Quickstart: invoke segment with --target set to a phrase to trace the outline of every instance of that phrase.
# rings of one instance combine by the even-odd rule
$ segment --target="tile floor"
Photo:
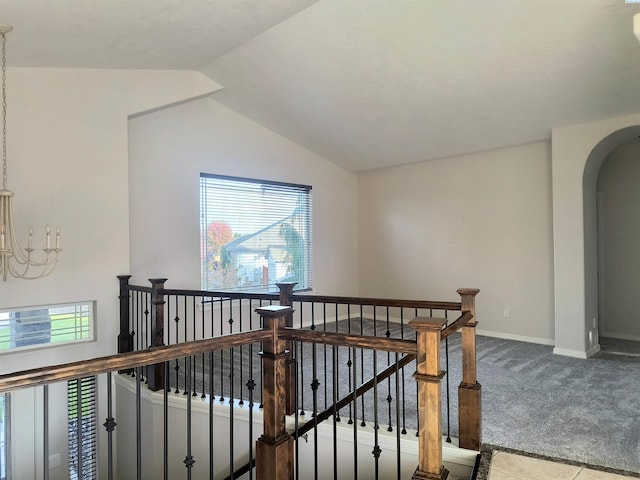
[[[488,480],[619,480],[629,478],[633,478],[611,473],[602,472],[581,467],[552,462],[530,457],[526,457],[505,452],[498,451],[493,454],[489,471]]]

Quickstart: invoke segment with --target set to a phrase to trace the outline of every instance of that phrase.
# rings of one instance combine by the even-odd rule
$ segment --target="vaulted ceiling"
[[[640,46],[632,31],[633,14],[640,12],[640,5],[614,0],[257,0],[1,0],[0,23],[13,24],[14,30],[6,40],[9,66],[98,68],[197,69],[224,86],[214,99],[287,138],[354,172],[548,139],[552,128],[640,111]]]

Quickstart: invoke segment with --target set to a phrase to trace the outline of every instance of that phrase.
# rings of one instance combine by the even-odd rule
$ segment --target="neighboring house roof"
[[[280,235],[280,225],[289,221],[295,216],[295,213],[266,227],[253,233],[242,236],[224,245],[225,249],[231,254],[248,253],[266,253],[269,248],[281,250],[286,250],[286,245]]]

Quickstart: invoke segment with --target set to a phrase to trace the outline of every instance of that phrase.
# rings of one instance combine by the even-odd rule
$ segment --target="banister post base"
[[[459,446],[466,449],[479,451],[481,444],[481,385],[477,382],[474,384],[467,384],[463,382],[458,386],[459,416]]]
[[[414,480],[447,480],[449,472],[446,468],[442,467],[440,473],[437,474],[427,473],[417,469],[416,470],[411,478]]]
[[[285,435],[273,441],[264,436],[260,437],[256,443],[256,476],[257,480],[288,480],[294,478],[294,467],[293,463],[294,453],[294,444],[291,435]]]

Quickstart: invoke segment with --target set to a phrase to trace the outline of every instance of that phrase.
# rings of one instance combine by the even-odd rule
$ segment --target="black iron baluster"
[[[136,367],[136,476],[137,480],[142,480],[142,437],[141,414],[141,372],[143,367]]]
[[[108,480],[112,480],[114,472],[113,471],[113,432],[117,424],[113,416],[113,404],[112,381],[112,372],[107,372],[107,417],[105,422],[103,425],[107,433],[107,446],[108,450],[107,463],[107,476]]]
[[[49,480],[49,395],[48,386],[46,383],[43,387],[43,480]],[[82,439],[78,436],[78,443],[80,443]]]
[[[254,454],[253,450],[254,446],[253,437],[253,410],[254,408],[253,395],[256,384],[253,378],[253,344],[250,344],[249,366],[249,370],[251,373],[251,377],[246,384],[249,392],[249,463],[253,465],[254,459]],[[253,478],[253,470],[254,469],[250,468],[249,473],[249,479],[252,480]]]
[[[347,363],[348,371],[348,383],[349,391],[353,391],[355,389],[355,385],[352,376],[352,367],[353,363],[352,358],[352,348],[347,348],[348,355],[348,359]],[[353,416],[353,407],[356,406],[349,403],[348,408],[349,415],[348,424],[350,425],[354,423]],[[350,312],[351,304],[347,304],[348,333],[351,333],[351,314]]]
[[[405,367],[403,364],[402,369],[402,427],[401,434],[407,434],[406,425],[406,409],[405,384],[406,380],[405,375]],[[404,308],[400,308],[401,332],[401,339],[404,339]]]
[[[192,387],[192,392],[191,396],[196,397],[197,395],[197,373],[198,369],[197,364],[197,355],[192,355],[193,360],[192,369],[193,380],[191,385]],[[193,331],[192,340],[197,340],[197,334],[196,325],[197,321],[196,314],[196,296],[191,296],[192,304],[192,317]]]
[[[450,390],[449,367],[449,341],[447,336],[445,339],[445,360],[446,380],[446,404],[447,426],[447,432],[446,443],[452,443],[451,437],[450,424],[451,424],[450,413]],[[449,311],[445,310],[445,329],[448,325],[448,312]]]
[[[238,404],[242,407],[244,404],[242,392],[242,387],[244,380],[244,362],[243,349],[243,345],[240,345],[239,349],[240,365],[240,377],[239,386],[240,384],[239,400]],[[241,332],[243,331],[243,327],[242,323],[243,319],[242,299],[239,299],[238,303],[239,305],[239,331]]]
[[[234,379],[235,369],[234,371],[235,363],[234,348],[232,347],[229,351],[229,379],[230,395],[229,402],[232,406],[234,399]],[[233,299],[229,297],[229,311],[230,317],[228,321],[229,327],[229,333],[233,333],[234,320],[232,315],[233,311]]]
[[[387,394],[386,400],[388,404],[388,423],[387,432],[393,432],[392,421],[392,406],[391,404],[393,399],[391,395],[391,376],[387,380]],[[390,330],[389,305],[386,308],[386,325],[387,329],[385,333],[386,338],[390,338],[391,334]],[[391,365],[390,359],[392,354],[387,350],[387,366]]]
[[[192,455],[192,395],[187,395],[186,430],[186,454],[185,459],[183,462],[187,470],[187,479],[191,480],[192,476],[192,468],[195,462]],[[192,356],[188,356],[186,362],[186,380],[187,384],[186,386],[187,390],[191,390],[192,386],[191,384],[192,363],[191,365]]]
[[[323,372],[324,380],[323,384],[324,388],[324,405],[323,409],[327,409],[328,403],[328,384],[327,361],[327,348],[326,344],[323,344],[324,364]],[[327,331],[326,303],[323,303],[323,331]]]
[[[209,414],[209,480],[214,480],[214,428],[213,403],[214,399],[213,392],[213,359],[214,355],[213,352],[209,352],[209,408],[208,406]]]
[[[357,400],[358,402],[357,392],[355,387],[357,375],[357,355],[354,347],[353,349],[353,372],[354,382],[352,391],[353,393],[354,416],[353,427],[353,440],[354,462],[354,474],[353,478],[356,479],[358,478],[358,429],[357,423],[355,418],[357,407]],[[363,369],[363,366],[360,368]]]
[[[210,352],[209,357],[210,366],[209,371],[209,380],[210,386],[209,390],[210,396],[210,410],[212,413],[212,405],[215,398],[214,392],[215,388],[214,382],[215,378],[214,364],[215,366],[215,357],[213,352]],[[215,318],[213,296],[210,299],[211,306],[210,311],[210,320],[211,336],[215,338]]]
[[[316,343],[312,343],[312,370],[313,380],[311,385],[313,400],[313,409],[312,414],[314,425],[314,479],[318,479],[318,443],[317,418],[318,406],[317,391],[320,384],[317,378]]]
[[[374,458],[374,463],[375,479],[379,479],[379,458],[381,454],[381,449],[379,445],[378,431],[379,427],[378,414],[378,393],[377,370],[377,350],[373,350],[373,378],[374,414],[374,447],[372,451]],[[374,306],[374,337],[375,335],[376,310]]]
[[[297,405],[294,412],[294,422],[295,442],[294,459],[295,469],[294,478],[299,480],[300,476],[300,468],[299,441],[300,439],[298,435],[299,423],[299,409]],[[302,346],[302,342],[293,342],[293,353],[296,367],[299,365],[297,360],[298,358],[298,345]],[[293,386],[294,390],[294,397],[297,402],[298,396],[298,380],[296,374],[295,381]]]
[[[229,456],[230,479],[234,480],[234,403],[235,405],[234,396],[234,365],[235,367],[234,349],[230,348],[230,371],[229,378],[230,384],[229,407],[229,420],[230,424],[229,433]],[[230,317],[228,321],[230,328],[230,333],[233,333],[233,327],[234,321],[231,315],[233,311],[233,299],[229,298],[229,305]]]
[[[296,369],[300,371],[300,385],[304,385],[304,367],[302,363],[304,359],[304,342],[299,342],[300,354],[298,358],[299,359],[296,364]],[[305,388],[298,388],[298,385],[296,385],[296,391],[300,393],[296,393],[296,400],[300,399],[300,408],[295,409],[299,412],[300,417],[305,415],[304,404]],[[304,325],[303,316],[303,305],[301,301],[298,308],[300,320],[300,328],[302,329]]]
[[[396,401],[395,403],[396,407],[395,411],[396,419],[396,451],[397,473],[397,480],[401,480],[401,441],[399,424],[400,412],[400,408],[398,400],[399,398],[399,388],[400,374],[398,365],[399,359],[399,355],[396,351],[395,356],[395,395]]]
[[[220,403],[224,403],[224,351],[220,349],[220,395],[219,399]],[[224,315],[224,307],[223,303],[224,303],[222,298],[220,298],[220,335],[224,335],[224,326],[223,321]]]
[[[338,382],[338,376],[336,373],[338,365],[337,360],[337,346],[332,346],[332,370],[334,373],[332,376],[332,397],[333,405],[332,409],[333,417],[333,464],[334,478],[338,479],[337,464],[338,453],[337,444],[337,423],[339,420],[338,413],[336,409],[336,404],[338,400],[337,396]],[[327,389],[327,385],[325,383],[325,390]],[[336,319],[336,325],[337,323],[337,317]]]
[[[202,390],[201,399],[206,399],[205,376],[205,353],[201,353],[201,361],[202,369],[201,367]],[[206,338],[205,331],[205,297],[202,295],[200,304],[201,312],[202,339]]]
[[[188,342],[188,317],[187,298],[183,296],[183,308],[184,330],[184,342]],[[183,395],[189,395],[190,393],[188,386],[190,383],[190,379],[186,378],[191,374],[186,370],[187,357],[184,357],[183,359],[185,366],[184,377],[184,390]]]
[[[163,450],[164,454],[163,465],[163,476],[164,480],[168,480],[168,469],[169,447],[169,438],[168,421],[169,417],[168,400],[168,396],[170,389],[169,370],[170,372],[169,361],[164,363],[165,369],[165,385],[163,395]]]
[[[179,302],[177,294],[175,297],[175,319],[174,317],[176,339],[175,340],[176,344],[180,343],[179,340],[179,326],[180,318],[178,314]],[[176,357],[175,362],[174,370],[175,368],[176,386],[175,392],[176,394],[180,393],[179,386],[179,374],[180,368],[179,361]]]
[[[361,397],[362,418],[360,426],[364,427],[366,426],[365,415],[365,395],[368,393],[364,392]],[[364,349],[360,348],[361,364],[361,384],[364,384],[364,364],[365,366],[364,357]],[[361,303],[360,308],[360,334],[364,335],[364,313],[363,306]]]
[[[336,422],[341,422],[340,411],[335,409],[335,405],[339,397],[339,383],[337,380],[339,377],[339,370],[340,366],[339,357],[339,351],[337,347],[334,347],[333,352],[333,376],[335,380],[334,382],[335,388],[334,386],[333,390],[334,417]],[[337,333],[339,329],[338,320],[339,320],[338,303],[335,303],[335,330]]]

